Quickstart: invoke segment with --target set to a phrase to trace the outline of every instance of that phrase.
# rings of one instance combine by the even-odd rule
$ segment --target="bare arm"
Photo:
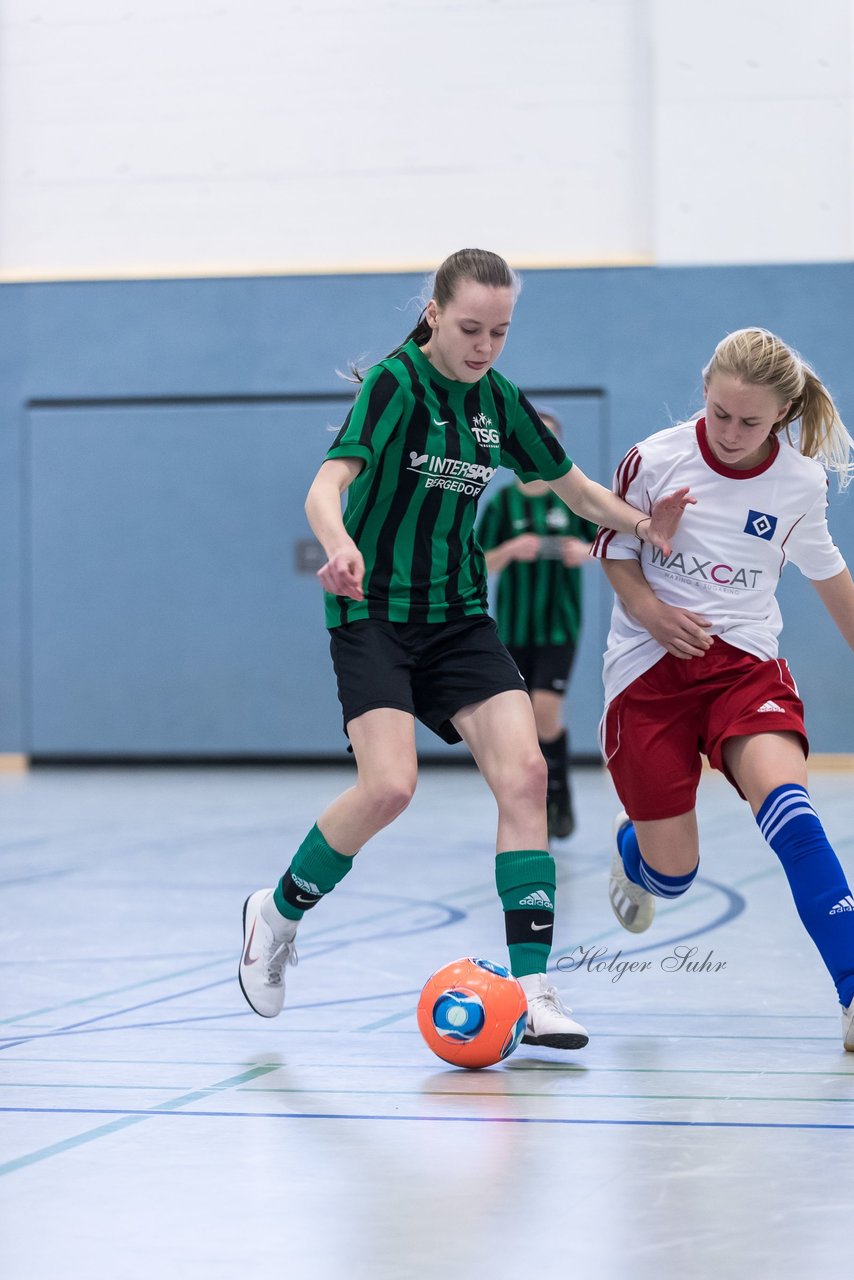
[[[643,512],[630,505],[602,485],[590,479],[574,464],[570,471],[557,479],[548,482],[555,493],[578,515],[605,527],[625,533],[635,533],[639,524],[638,536],[663,550],[666,555],[670,553],[670,541],[678,526],[686,506],[696,502],[686,486],[654,502],[651,513]]]
[[[851,648],[854,649],[854,583],[849,569],[845,568],[838,574],[828,579],[818,581],[812,580],[812,584],[841,634]]]
[[[659,600],[648,583],[638,559],[602,559],[601,564],[612,587],[628,611],[645,630],[674,657],[685,659],[700,656],[710,647],[712,640],[707,631],[709,623],[702,616],[670,605]]]
[[[579,567],[587,563],[593,563],[590,553],[591,543],[577,537],[569,535],[561,538],[561,558],[565,567],[570,568]]]
[[[358,548],[345,529],[342,514],[342,495],[362,469],[363,462],[356,458],[337,458],[328,460],[322,464],[309,490],[305,504],[306,514],[311,528],[327,555],[327,562],[319,571],[317,576],[327,591],[357,600],[363,599],[362,583],[364,575],[364,562]]]
[[[512,561],[521,561],[530,562],[536,559],[539,552],[541,539],[538,535],[531,533],[524,533],[499,544],[484,553],[487,569],[490,574],[501,573]]]

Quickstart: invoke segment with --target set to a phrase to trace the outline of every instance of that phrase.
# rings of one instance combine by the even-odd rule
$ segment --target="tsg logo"
[[[480,445],[489,446],[496,446],[500,444],[500,440],[498,430],[494,428],[481,428],[473,427],[473,434]]]
[[[745,526],[743,531],[764,540],[772,540],[778,523],[776,516],[749,510]]]
[[[495,446],[500,444],[500,437],[497,429],[493,427],[491,419],[485,413],[481,413],[472,418],[472,431],[478,443],[485,446]]]

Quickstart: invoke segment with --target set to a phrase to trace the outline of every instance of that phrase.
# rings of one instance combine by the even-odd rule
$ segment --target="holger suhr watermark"
[[[604,973],[609,975],[612,982],[616,983],[626,974],[644,973],[656,968],[669,973],[705,974],[718,973],[726,968],[726,960],[717,960],[711,948],[702,958],[696,946],[675,946],[657,961],[651,959],[633,960],[622,958],[622,950],[610,955],[607,948],[579,945],[570,953],[559,958],[556,965],[557,969],[564,972],[574,972],[584,970],[591,973]]]

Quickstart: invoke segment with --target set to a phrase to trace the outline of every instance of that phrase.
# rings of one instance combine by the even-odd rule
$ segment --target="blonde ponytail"
[[[799,421],[798,446],[803,455],[818,459],[828,471],[837,474],[839,490],[844,490],[851,481],[854,464],[851,454],[854,444],[840,417],[831,395],[812,369],[802,361],[804,373],[804,389],[798,402],[794,402],[784,422],[787,428],[790,422]]]

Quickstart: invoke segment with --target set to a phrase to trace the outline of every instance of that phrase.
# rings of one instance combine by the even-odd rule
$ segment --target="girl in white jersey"
[[[852,442],[826,389],[802,358],[771,332],[752,327],[732,333],[720,343],[704,372],[706,407],[703,416],[652,435],[628,452],[616,472],[615,490],[629,502],[642,507],[676,484],[689,486],[698,503],[687,512],[668,554],[631,536],[601,528],[594,546],[616,595],[604,666],[606,708],[601,727],[602,749],[625,812],[618,816],[609,894],[616,917],[630,932],[643,932],[652,923],[656,897],[677,898],[689,888],[697,872],[699,852],[695,802],[703,752],[748,801],[762,833],[784,866],[798,912],[833,978],[843,1010],[843,1046],[854,1053],[854,899],[808,795],[803,704],[777,642],[782,623],[774,593],[785,563],[791,559],[811,582],[844,638],[854,649],[854,582],[826,527],[827,470],[837,471],[843,488],[850,478]]]

